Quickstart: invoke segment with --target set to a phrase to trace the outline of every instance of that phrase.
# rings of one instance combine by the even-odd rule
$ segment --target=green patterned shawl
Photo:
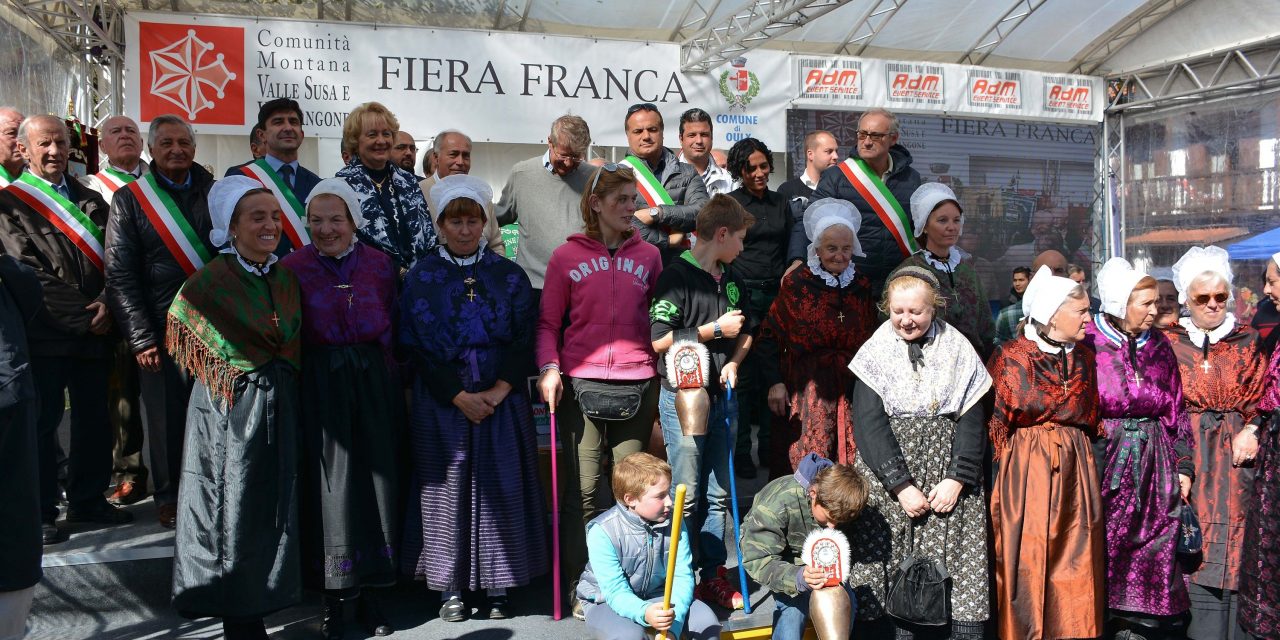
[[[277,264],[263,277],[247,272],[232,254],[221,254],[189,278],[178,293],[168,311],[166,346],[179,366],[186,368],[215,394],[232,403],[235,380],[241,375],[254,370],[279,357],[296,368],[300,367],[301,339],[301,311],[299,286],[295,276]]]

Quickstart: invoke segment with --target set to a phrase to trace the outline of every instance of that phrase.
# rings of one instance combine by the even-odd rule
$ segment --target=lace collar
[[[1113,325],[1107,317],[1107,314],[1101,312],[1094,315],[1094,323],[1101,335],[1118,347],[1122,347],[1127,344],[1128,338],[1124,333]],[[1145,330],[1136,340],[1136,348],[1143,348],[1151,336],[1151,330]]]
[[[933,253],[923,248],[919,252],[927,263],[939,271],[948,272],[954,272],[966,255],[957,247],[953,246],[950,251],[947,261],[943,262],[936,259]]]
[[[853,280],[856,274],[855,264],[851,261],[844,271],[838,276],[833,275],[821,266],[820,260],[816,255],[812,255],[808,258],[807,265],[811,272],[820,278],[828,285],[837,288],[843,288],[849,285]]]
[[[264,276],[270,271],[271,267],[279,260],[278,256],[271,253],[259,272],[259,266],[248,261],[235,250],[234,245],[221,249],[220,253],[227,254],[233,254],[241,267],[251,274],[260,276]]]
[[[439,255],[447,261],[459,266],[468,266],[479,261],[486,249],[485,242],[481,241],[478,245],[477,251],[465,257],[459,257],[450,253],[445,245],[440,245],[437,250]]]
[[[1198,347],[1202,347],[1207,334],[1210,345],[1215,344],[1228,335],[1235,329],[1237,321],[1233,313],[1229,312],[1222,324],[1207,333],[1195,325],[1190,317],[1180,318],[1178,322],[1187,332],[1192,343]]]

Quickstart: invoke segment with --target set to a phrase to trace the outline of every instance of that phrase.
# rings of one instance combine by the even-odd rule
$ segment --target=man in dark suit
[[[65,175],[70,140],[64,121],[54,116],[31,116],[21,124],[17,141],[28,169],[0,194],[0,244],[5,252],[34,270],[43,287],[42,307],[27,333],[40,413],[37,423],[39,488],[44,544],[58,541],[57,431],[64,410],[64,398],[69,396],[71,409],[71,441],[67,489],[68,521],[120,524],[133,520],[131,514],[108,504],[104,496],[110,480],[112,439],[107,407],[107,384],[113,360],[115,339],[105,294],[103,232],[107,222],[108,206],[99,194]]]
[[[304,138],[301,107],[293,99],[279,98],[263,104],[258,113],[258,123],[262,130],[261,137],[264,154],[262,158],[253,162],[228,169],[225,175],[245,175],[262,181],[269,187],[268,181],[275,177],[294,195],[294,202],[290,203],[288,198],[282,198],[280,204],[286,216],[292,213],[305,223],[305,211],[302,207],[311,191],[320,181],[319,176],[299,164],[298,151]],[[282,256],[297,248],[296,239],[289,229],[288,221],[284,219],[286,232],[276,253]],[[302,242],[307,243],[305,234],[299,233]]]

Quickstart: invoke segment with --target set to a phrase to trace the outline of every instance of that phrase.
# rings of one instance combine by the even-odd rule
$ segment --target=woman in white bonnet
[[[1189,314],[1168,329],[1181,374],[1183,394],[1194,440],[1196,480],[1191,498],[1203,533],[1203,548],[1198,567],[1188,583],[1193,616],[1186,632],[1190,640],[1206,640],[1230,637],[1236,628],[1235,616],[1245,516],[1253,495],[1254,459],[1258,449],[1261,421],[1258,406],[1265,389],[1266,360],[1260,352],[1261,339],[1257,331],[1240,323],[1230,311],[1233,275],[1226,250],[1213,246],[1190,248],[1173,267],[1173,282]]]
[[[773,418],[769,467],[772,478],[791,474],[800,459],[813,452],[838,463],[852,463],[854,447],[848,389],[853,377],[845,366],[878,324],[870,281],[855,268],[852,258],[863,253],[856,237],[861,217],[850,202],[827,197],[810,204],[803,218],[808,236],[815,239],[809,246],[807,263],[784,276],[779,293],[763,324],[760,337],[753,349],[758,353]]]
[[[988,365],[994,388],[993,410],[988,425],[997,467],[990,503],[995,556],[997,629],[1000,638],[1096,638],[1103,633],[1105,535],[1102,504],[1091,441],[1100,434],[1094,350],[1082,341],[1090,321],[1088,293],[1071,279],[1054,276],[1048,266],[1042,266],[1029,283],[1022,302],[1027,320],[1016,338],[997,347]]]

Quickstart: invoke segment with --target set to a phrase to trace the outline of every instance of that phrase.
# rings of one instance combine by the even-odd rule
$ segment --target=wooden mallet
[[[664,587],[663,610],[669,610],[671,606],[672,593],[677,553],[680,541],[684,504],[687,487],[683,484],[679,484],[676,488],[673,510],[671,540],[667,562],[667,572]],[[656,636],[661,640],[669,640],[670,637],[665,631]]]

